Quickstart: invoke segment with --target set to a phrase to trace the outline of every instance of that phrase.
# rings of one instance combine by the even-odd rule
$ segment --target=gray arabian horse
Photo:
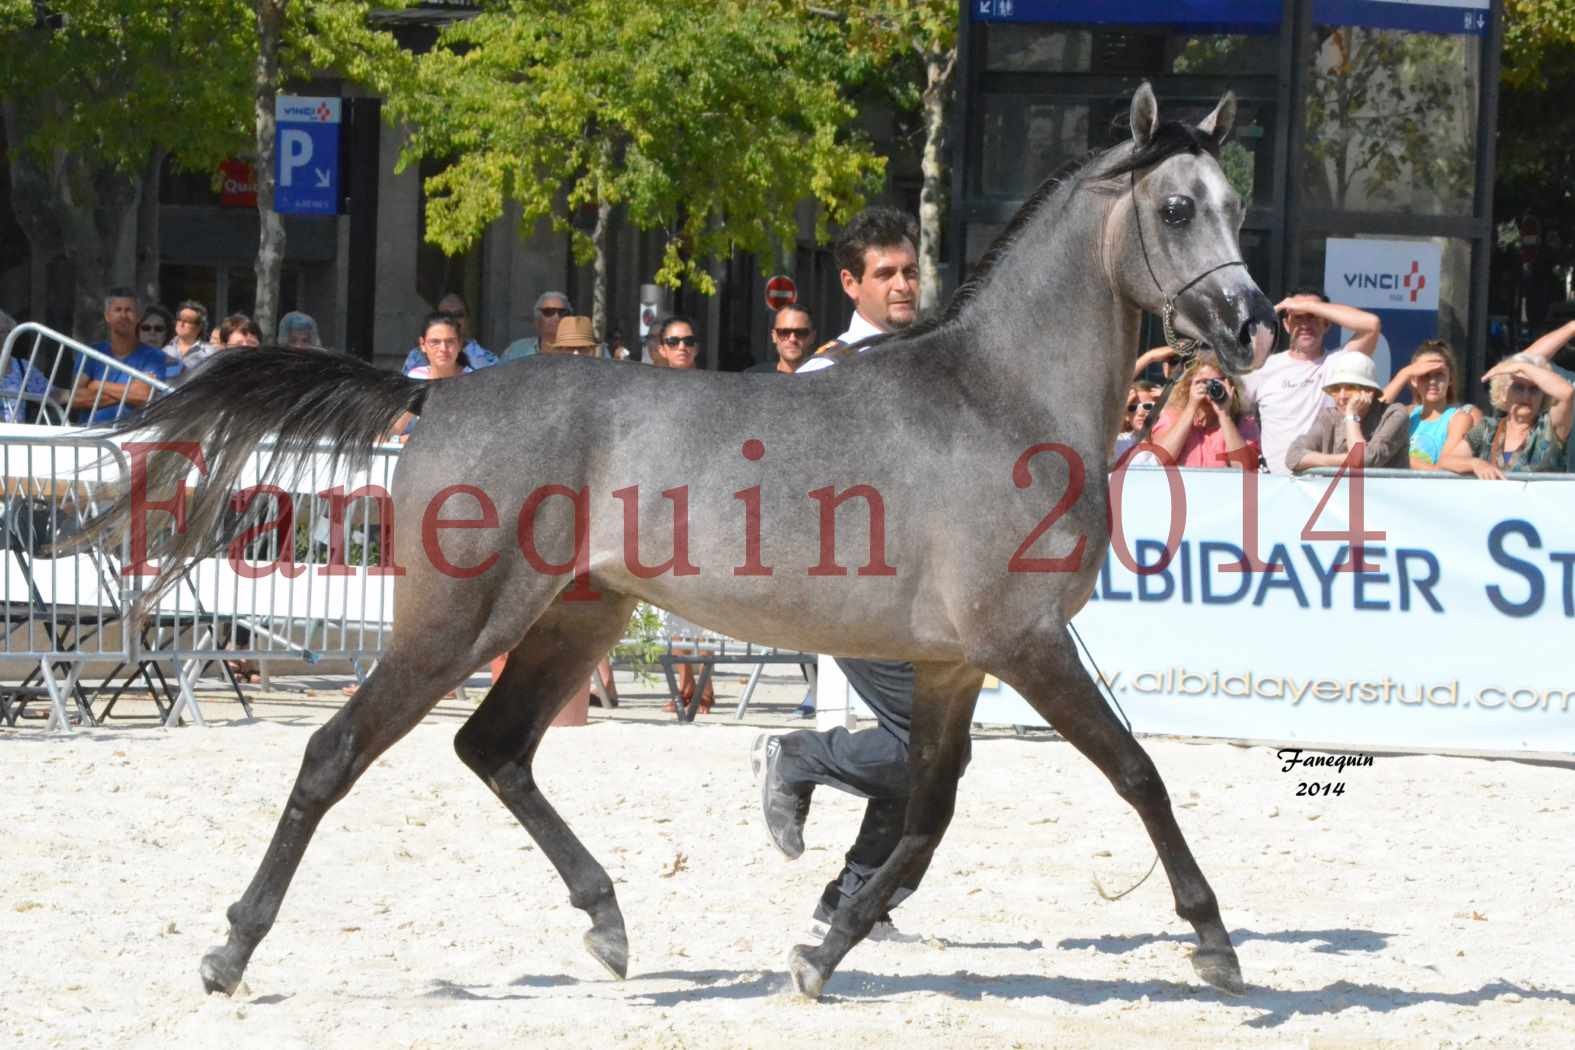
[[[507,667],[454,739],[458,754],[523,824],[592,921],[584,944],[613,975],[626,976],[629,945],[611,879],[537,788],[531,763],[550,721],[622,633],[640,599],[746,640],[842,656],[912,661],[917,670],[911,745],[912,794],[900,843],[876,876],[837,913],[821,944],[791,949],[789,971],[799,994],[816,998],[846,953],[866,935],[905,873],[928,863],[950,820],[975,703],[986,673],[1006,681],[1103,772],[1142,818],[1173,886],[1176,908],[1200,938],[1192,963],[1203,981],[1232,993],[1244,990],[1238,960],[1211,890],[1185,842],[1154,763],[1108,708],[1069,642],[1066,626],[1088,599],[1108,544],[1106,466],[1119,425],[1144,310],[1163,314],[1176,333],[1212,348],[1233,372],[1258,366],[1275,340],[1275,313],[1242,264],[1237,239],[1245,208],[1216,161],[1236,113],[1229,94],[1199,126],[1162,122],[1147,84],[1131,103],[1132,138],[1037,191],[944,314],[821,373],[797,377],[691,373],[551,356],[426,385],[335,354],[263,350],[225,354],[121,429],[202,448],[208,470],[197,484],[184,532],[169,530],[153,549],[167,556],[150,592],[170,582],[187,560],[216,551],[244,462],[262,440],[277,434],[276,468],[324,442],[354,461],[407,409],[421,416],[392,481],[398,585],[388,653],[352,698],[309,739],[296,781],[255,878],[228,911],[229,938],[201,961],[206,989],[230,994],[272,923],[315,829],[365,770],[481,664],[507,652]],[[188,474],[184,457],[152,456],[148,490],[168,492]],[[123,527],[132,509],[128,493],[88,533]],[[436,531],[414,527],[429,512],[475,525]]]

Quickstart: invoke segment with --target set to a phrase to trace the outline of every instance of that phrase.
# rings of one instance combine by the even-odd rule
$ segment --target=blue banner
[[[1058,22],[1117,25],[1144,25],[1219,32],[1256,33],[1278,32],[1283,17],[1280,0],[1125,0],[1121,4],[1103,0],[966,0],[974,22],[1054,23]],[[1485,35],[1491,23],[1490,0],[1314,0],[1313,17],[1316,24],[1406,30],[1447,34]]]
[[[1126,0],[1118,4],[1103,0],[966,0],[970,5],[972,19],[977,22],[1077,22],[1102,24],[1159,25],[1254,33],[1276,32],[1281,22],[1281,0]]]
[[[338,98],[316,98],[280,95],[276,101],[275,182],[275,211],[281,214],[314,215],[334,215],[338,212],[339,190],[339,137],[342,101]]]

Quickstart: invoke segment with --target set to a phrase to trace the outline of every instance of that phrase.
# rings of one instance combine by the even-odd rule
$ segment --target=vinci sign
[[[338,164],[341,99],[280,95],[276,99],[275,190],[275,210],[282,214],[334,215],[338,209]]]
[[[1331,239],[1327,240],[1324,290],[1331,300],[1379,314],[1382,325],[1380,345],[1374,356],[1380,377],[1386,377],[1409,361],[1419,343],[1437,337],[1440,296],[1441,246],[1434,240]],[[1340,343],[1350,338],[1350,333],[1341,332]]]

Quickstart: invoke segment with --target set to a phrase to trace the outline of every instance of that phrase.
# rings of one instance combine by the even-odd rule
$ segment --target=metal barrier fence
[[[170,375],[179,372],[179,366],[172,361],[163,373],[155,375],[122,362],[112,354],[93,348],[44,326],[31,322],[17,325],[0,346],[0,422],[24,422],[60,427],[73,423],[106,422],[171,389]]]
[[[49,700],[51,727],[70,728],[69,702],[83,722],[104,718],[131,680],[142,679],[169,725],[203,718],[192,687],[205,668],[225,672],[225,660],[372,660],[382,655],[391,621],[393,577],[380,571],[392,518],[388,490],[399,447],[374,448],[369,471],[329,470],[328,456],[311,456],[290,465],[287,498],[263,495],[262,521],[278,525],[191,566],[176,586],[133,622],[129,616],[148,578],[128,573],[134,563],[129,536],[71,557],[50,557],[49,540],[99,510],[130,478],[128,457],[114,441],[81,433],[88,421],[103,422],[173,388],[170,382],[37,324],[22,324],[0,346],[0,474],[5,480],[4,514],[6,631],[0,642],[0,658],[22,675],[20,683],[0,686],[0,723],[13,723],[30,700]],[[254,454],[240,480],[242,492],[259,481],[276,448],[265,443]],[[110,675],[92,689],[82,683],[88,662],[110,665]],[[94,694],[110,696],[102,710],[93,711]]]
[[[125,481],[125,461],[119,449],[107,440],[77,436],[52,436],[45,440],[0,437],[0,482],[4,489],[0,510],[0,542],[5,555],[0,581],[0,603],[5,619],[0,653],[23,675],[17,685],[0,687],[0,721],[11,722],[30,699],[48,700],[51,728],[69,728],[68,700],[84,720],[94,720],[89,692],[81,680],[88,661],[107,662],[113,667],[106,684],[135,664],[134,640],[126,619],[133,595],[120,571],[126,555],[125,544],[113,542],[69,555],[55,550],[55,540],[94,514]]]

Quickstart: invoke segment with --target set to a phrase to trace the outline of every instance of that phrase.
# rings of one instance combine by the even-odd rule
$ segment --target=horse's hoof
[[[234,965],[226,958],[223,948],[218,948],[205,955],[200,965],[200,971],[205,991],[210,994],[233,995],[242,980],[242,968]]]
[[[802,997],[813,1000],[819,998],[826,978],[808,955],[812,949],[804,945],[794,946],[790,953],[788,963],[789,973],[795,992]]]
[[[1234,949],[1227,946],[1223,948],[1199,948],[1192,954],[1192,963],[1198,976],[1210,986],[1231,995],[1244,995],[1247,990]]]
[[[622,929],[607,930],[594,926],[584,934],[584,944],[589,953],[614,977],[621,980],[627,977],[628,951],[626,935]]]

